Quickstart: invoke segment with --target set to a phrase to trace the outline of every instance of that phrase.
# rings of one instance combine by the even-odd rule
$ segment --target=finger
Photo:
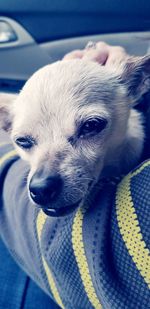
[[[102,65],[104,65],[106,61],[108,56],[108,52],[105,50],[89,49],[90,50],[85,50],[83,57],[83,59],[85,59],[89,60],[94,61]]]
[[[99,64],[104,65],[109,55],[108,50],[108,45],[106,43],[102,42],[97,42],[95,45],[94,43],[92,48],[92,46],[88,48],[88,44],[87,47],[84,51],[84,55],[83,57],[84,59],[88,59],[99,63]]]
[[[118,65],[125,61],[128,56],[128,55],[123,47],[117,46],[108,46],[108,53],[109,55],[105,64],[107,66],[114,65]]]
[[[63,58],[63,60],[67,60],[71,59],[80,58],[80,60],[83,56],[84,52],[83,50],[75,50],[71,52],[66,54]]]

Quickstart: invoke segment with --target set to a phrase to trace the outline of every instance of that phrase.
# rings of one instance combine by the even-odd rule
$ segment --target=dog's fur
[[[102,177],[117,176],[123,173],[126,173],[138,163],[143,149],[144,137],[143,121],[141,115],[132,108],[138,101],[142,95],[148,91],[150,87],[149,77],[150,73],[150,56],[134,58],[130,56],[126,62],[114,67],[105,67],[91,61],[75,59],[77,60],[60,61],[45,67],[36,72],[27,82],[18,96],[0,94],[0,126],[9,132],[20,156],[30,164],[30,172],[28,178],[28,187],[32,177],[39,168],[43,169],[43,173],[53,174],[58,173],[63,180],[64,184],[63,189],[57,198],[53,203],[53,207],[69,206],[86,197],[89,193],[89,189]],[[79,127],[89,118],[103,118],[107,120],[107,125],[101,132],[92,137],[78,136]],[[23,150],[15,144],[16,137],[32,136],[37,143],[29,150]]]

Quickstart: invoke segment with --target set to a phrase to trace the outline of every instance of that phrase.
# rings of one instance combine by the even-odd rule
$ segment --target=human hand
[[[69,53],[64,56],[63,60],[75,59],[75,58],[92,60],[93,61],[97,62],[102,65],[114,65],[123,62],[129,57],[124,48],[119,46],[111,46],[106,43],[102,42],[92,43],[94,42],[89,42],[86,47],[82,50],[75,50]]]

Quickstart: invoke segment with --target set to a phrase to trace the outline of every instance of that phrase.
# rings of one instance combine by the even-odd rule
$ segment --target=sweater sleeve
[[[30,277],[47,293],[51,296],[51,293],[43,265],[37,237],[36,220],[39,210],[34,206],[33,206],[28,197],[27,186],[27,176],[29,168],[18,156],[7,136],[1,133],[0,136],[0,235],[12,255],[17,262]]]

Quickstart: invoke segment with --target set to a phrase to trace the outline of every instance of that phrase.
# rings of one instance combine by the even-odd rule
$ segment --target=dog
[[[0,94],[0,127],[9,133],[14,144],[21,158],[27,161],[30,167],[27,183],[29,196],[34,203],[43,209],[45,213],[51,216],[58,216],[65,215],[71,212],[89,197],[95,185],[101,179],[128,173],[139,161],[143,150],[144,140],[144,127],[142,115],[133,108],[150,88],[150,55],[140,57],[130,57],[119,65],[106,67],[88,60],[75,59],[59,61],[44,67],[36,72],[26,83],[19,95]]]

